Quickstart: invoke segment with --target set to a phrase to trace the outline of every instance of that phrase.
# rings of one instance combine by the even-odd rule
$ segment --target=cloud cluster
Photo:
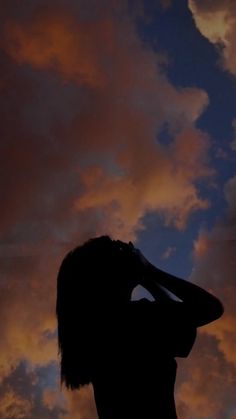
[[[106,80],[107,64],[104,59],[104,56],[110,58],[114,46],[113,33],[114,29],[111,21],[105,18],[94,22],[78,22],[71,13],[67,14],[65,9],[63,14],[58,13],[54,16],[50,14],[35,16],[31,22],[26,26],[14,21],[6,23],[5,28],[5,47],[7,51],[18,64],[28,63],[38,69],[48,69],[56,72],[66,81],[70,80],[80,84],[87,85],[95,88],[102,87]]]
[[[6,150],[8,160],[17,160],[15,164],[23,163],[24,183],[27,195],[32,197],[31,188],[43,194],[43,201],[52,189],[57,190],[58,176],[65,174],[65,184],[70,173],[77,181],[77,191],[70,192],[71,202],[73,192],[77,195],[71,208],[80,212],[89,209],[106,213],[106,228],[111,231],[113,225],[117,225],[115,232],[127,237],[134,234],[141,226],[141,220],[147,211],[160,211],[167,215],[166,221],[182,228],[191,212],[206,207],[207,203],[199,195],[195,182],[211,174],[206,161],[208,142],[206,135],[195,128],[195,123],[208,103],[208,96],[203,90],[192,88],[177,89],[171,84],[157,65],[157,59],[152,51],[145,49],[138,37],[132,24],[109,17],[90,22],[71,15],[68,6],[65,13],[58,11],[41,13],[25,24],[8,19],[4,28],[5,52],[21,69],[34,70],[34,77],[39,78],[40,88],[29,101],[34,111],[33,119],[39,119],[45,124],[45,116],[39,115],[42,111],[34,101],[36,95],[45,95],[45,102],[49,99],[44,87],[48,77],[56,76],[57,89],[70,100],[69,88],[75,90],[73,100],[77,101],[71,115],[58,113],[58,102],[54,109],[50,108],[49,113],[53,111],[54,127],[46,127],[57,132],[44,133],[47,152],[39,148],[40,139],[24,138],[22,147],[29,149],[28,156],[12,156],[10,150]],[[171,144],[162,144],[157,138],[164,126],[171,139]],[[54,185],[41,185],[45,175],[50,175],[54,167]],[[31,185],[25,177],[30,170],[35,174]],[[96,177],[99,170],[98,180],[93,184],[93,172]],[[34,166],[34,152],[37,152],[37,162]],[[78,189],[81,182],[83,193]],[[105,228],[103,219],[100,227]],[[30,88],[35,89],[35,82]]]
[[[92,386],[84,386],[81,390],[67,393],[67,413],[61,415],[59,419],[69,419],[73,418],[77,419],[97,419],[97,413],[94,399]]]
[[[3,381],[16,367],[20,361],[27,361],[29,364],[37,366],[44,365],[54,360],[57,353],[57,347],[53,333],[55,329],[55,316],[54,312],[55,300],[54,278],[50,278],[50,266],[39,267],[39,259],[36,261],[29,257],[24,258],[20,257],[10,258],[5,258],[5,264],[1,258],[1,317],[3,320],[1,330],[1,342],[2,348],[0,360],[0,377]],[[40,263],[47,263],[46,258],[41,258]]]
[[[236,7],[235,2],[228,0],[221,0],[212,2],[211,0],[204,1],[198,0],[189,0],[188,4],[194,18],[197,27],[202,34],[204,36],[212,43],[218,47],[221,55],[223,66],[234,75],[236,75],[236,61],[235,57],[236,33]]]
[[[236,206],[236,177],[232,177],[227,183],[225,187],[225,195],[228,205],[227,219],[218,225],[209,233],[205,232],[201,232],[196,247],[196,253],[197,263],[193,277],[198,278],[200,282],[204,283],[218,295],[222,300],[225,307],[225,313],[222,319],[208,326],[207,332],[217,337],[219,341],[219,347],[228,361],[236,365],[236,359],[234,350],[236,341],[235,333],[236,321],[236,312],[234,300],[236,291],[235,281],[236,269],[236,262],[234,256],[236,248],[236,226],[235,222]],[[201,247],[205,248],[199,259],[198,257]],[[203,241],[203,246],[200,245]]]
[[[146,213],[152,211],[162,214],[164,223],[183,229],[190,214],[209,205],[200,195],[198,187],[199,181],[208,179],[213,173],[208,163],[207,155],[210,142],[206,134],[196,128],[196,123],[208,104],[207,92],[194,88],[176,88],[168,79],[158,62],[158,54],[147,48],[138,37],[134,24],[126,13],[125,2],[120,2],[119,6],[104,0],[98,9],[93,0],[47,2],[41,1],[23,2],[19,11],[18,2],[14,0],[4,7],[1,29],[0,105],[3,118],[1,126],[1,176],[0,183],[2,194],[0,227],[2,235],[0,244],[1,270],[1,340],[0,371],[2,383],[7,389],[0,394],[5,417],[9,409],[18,409],[18,417],[29,414],[31,408],[33,417],[90,418],[95,417],[91,388],[79,394],[66,395],[66,401],[62,400],[50,381],[57,376],[54,363],[57,359],[55,312],[56,275],[62,257],[69,248],[94,235],[106,233],[125,239],[135,238],[143,226],[142,220]],[[35,393],[30,404],[24,402],[30,398],[19,390],[11,378],[22,362],[37,375],[33,386]],[[50,371],[50,377],[40,378],[45,370]],[[79,416],[75,409],[85,412]]]
[[[225,196],[228,206],[226,215],[210,232],[201,231],[195,246],[195,267],[191,279],[205,288],[220,298],[225,308],[225,312],[222,318],[199,330],[200,334],[198,343],[195,347],[185,371],[186,376],[182,378],[178,391],[179,403],[179,409],[188,417],[193,416],[197,418],[207,417],[218,418],[226,417],[226,412],[235,412],[236,370],[236,358],[235,354],[236,336],[235,332],[236,326],[236,310],[235,306],[236,286],[235,280],[236,274],[236,263],[235,259],[236,243],[236,226],[235,222],[236,208],[236,176],[227,182],[225,189]]]
[[[217,340],[207,334],[200,334],[191,355],[188,360],[184,360],[183,364],[179,362],[181,370],[179,370],[178,383],[176,395],[179,416],[184,418],[193,417],[197,419],[208,418],[220,419],[226,417],[231,418],[235,408],[235,368],[230,364],[226,362],[223,355],[219,349],[217,344]]]
[[[16,395],[13,390],[9,389],[11,390],[7,391],[1,399],[0,414],[2,418],[9,419],[13,418],[16,419],[24,419],[25,417],[29,417],[31,414],[31,410],[32,406],[30,401],[26,399],[23,399]]]

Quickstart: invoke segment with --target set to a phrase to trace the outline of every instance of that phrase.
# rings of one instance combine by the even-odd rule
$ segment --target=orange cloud
[[[43,391],[42,401],[43,405],[50,411],[54,411],[52,410],[56,408],[58,409],[59,408],[62,410],[66,410],[66,401],[64,396],[60,390],[59,389],[55,389],[47,388]]]
[[[236,249],[235,210],[236,176],[227,182],[225,189],[225,196],[228,206],[226,216],[209,232],[201,231],[195,247],[195,259],[194,268],[191,279],[220,298],[224,305],[225,312],[222,318],[215,322],[199,329],[199,334],[197,342],[188,360],[181,365],[177,390],[177,396],[179,411],[184,417],[213,417],[217,419],[228,416],[228,412],[235,412],[235,395],[236,383],[235,379],[236,367],[236,358],[235,353],[236,337],[235,333],[236,325],[236,310],[235,306],[236,290],[235,280],[236,272],[235,253]]]
[[[207,253],[209,246],[209,239],[204,235],[206,234],[203,234],[198,237],[198,238],[194,243],[194,254],[196,258],[198,258],[202,257]]]
[[[236,248],[235,204],[236,182],[236,177],[234,177],[227,182],[225,189],[225,195],[228,205],[227,217],[225,221],[218,225],[210,232],[201,232],[196,249],[196,264],[193,276],[194,279],[206,284],[210,290],[221,298],[225,306],[225,314],[220,320],[204,328],[204,332],[214,336],[219,340],[219,347],[224,354],[227,360],[236,366],[235,347],[236,340],[235,336],[236,318],[235,300],[236,290],[235,283],[236,267],[234,255]],[[199,252],[200,247],[204,247],[204,252]]]
[[[236,17],[236,8],[234,2],[225,0],[212,2],[208,1],[203,2],[200,0],[189,0],[189,7],[193,15],[197,27],[202,34],[204,36],[212,43],[220,47],[219,49],[224,67],[236,76],[236,61],[234,51],[235,51],[236,37],[236,31],[235,27]]]
[[[1,271],[5,278],[4,284],[1,287],[1,318],[3,319],[1,333],[1,343],[2,349],[0,357],[0,379],[2,380],[17,367],[20,361],[25,360],[30,364],[36,366],[44,365],[57,360],[57,346],[55,338],[53,335],[55,328],[55,316],[54,312],[55,298],[55,280],[54,276],[50,278],[49,270],[40,269],[36,262],[32,264],[31,257],[12,257],[6,259],[5,270],[3,264]],[[14,268],[10,267],[14,262]],[[33,272],[37,268],[37,273]]]
[[[112,52],[113,42],[113,26],[111,20],[106,20],[82,23],[79,24],[71,15],[65,13],[62,15],[55,14],[52,16],[46,16],[34,19],[32,23],[24,26],[16,22],[8,22],[5,26],[5,48],[12,58],[16,60],[18,64],[31,64],[34,68],[54,70],[60,74],[65,81],[70,80],[96,87],[102,86],[105,82],[107,77],[102,59],[99,58],[102,51],[109,58]]]
[[[186,418],[193,417],[197,419],[206,418],[211,418],[218,419],[227,416],[228,412],[233,411],[235,407],[235,386],[234,377],[235,371],[224,359],[221,353],[217,348],[217,341],[211,337],[201,334],[188,360],[184,360],[183,363],[179,362],[181,369],[178,373],[178,382],[176,396],[179,416]]]
[[[134,237],[139,228],[142,228],[142,219],[147,211],[158,211],[164,214],[166,224],[173,224],[178,228],[183,228],[190,213],[199,209],[205,209],[208,205],[207,201],[202,200],[195,185],[195,181],[213,174],[208,167],[206,158],[209,142],[206,135],[194,127],[195,122],[208,104],[208,97],[204,91],[192,88],[176,89],[156,66],[155,54],[144,49],[131,24],[127,25],[127,21],[123,21],[119,24],[110,18],[86,23],[76,20],[67,13],[41,15],[26,25],[10,22],[6,25],[5,36],[5,48],[9,55],[20,64],[26,63],[35,68],[54,71],[65,80],[72,80],[78,85],[85,83],[93,90],[87,92],[86,105],[73,117],[72,124],[65,123],[66,129],[58,133],[57,143],[60,148],[67,137],[69,153],[78,156],[78,166],[82,165],[84,170],[74,171],[74,176],[81,174],[81,180],[86,186],[93,175],[90,160],[93,153],[101,158],[101,163],[97,163],[98,169],[102,174],[95,186],[90,183],[86,191],[74,199],[73,208],[81,213],[91,209],[105,214],[105,226],[102,220],[98,228],[99,233],[104,230],[124,238],[129,236]],[[165,124],[172,139],[170,146],[161,146],[155,138]],[[114,169],[107,171],[106,156],[112,157]],[[39,169],[39,175],[45,163],[42,158]],[[37,159],[42,154],[41,150],[37,154]],[[45,164],[56,164],[50,160]],[[116,175],[117,170],[124,175]]]
[[[136,167],[137,163],[125,157],[124,175],[110,176],[96,167],[83,173],[83,182],[86,192],[75,202],[75,208],[80,211],[98,208],[103,209],[106,214],[105,223],[108,231],[126,238],[130,237],[137,228],[142,228],[142,218],[147,211],[158,211],[162,213],[167,224],[174,224],[177,228],[181,229],[185,226],[187,218],[191,212],[197,209],[204,209],[208,207],[208,202],[199,198],[193,180],[212,174],[210,170],[202,163],[207,145],[207,139],[202,138],[201,133],[193,129],[189,129],[177,136],[175,142],[167,149],[157,145],[150,148],[150,154],[145,155],[141,150],[137,150],[136,159],[140,162],[140,166]],[[127,168],[131,169],[126,176]],[[152,166],[151,161],[157,164]]]
[[[23,399],[11,390],[6,391],[1,399],[0,410],[0,414],[2,418],[7,419],[13,418],[16,419],[22,419],[25,417],[30,417],[32,409],[32,405],[30,400],[24,399]]]
[[[67,412],[60,415],[60,419],[73,419],[78,417],[80,419],[98,419],[96,407],[94,399],[92,386],[89,385],[84,387],[78,391],[66,392],[65,395],[67,399]]]
[[[158,54],[145,48],[138,36],[133,24],[125,14],[122,19],[114,7],[112,14],[106,4],[99,12],[93,11],[92,20],[74,13],[73,2],[67,0],[64,12],[53,3],[45,13],[28,10],[16,22],[12,2],[8,9],[7,23],[1,43],[4,49],[0,71],[1,87],[1,106],[4,116],[2,125],[1,186],[3,191],[1,229],[3,234],[1,272],[2,276],[0,314],[2,319],[1,346],[1,376],[4,385],[10,378],[13,370],[23,361],[32,369],[49,366],[53,361],[58,361],[55,331],[55,280],[60,261],[68,249],[94,235],[105,233],[129,239],[136,237],[143,224],[143,217],[150,211],[162,214],[164,223],[183,229],[191,213],[208,208],[209,202],[201,197],[197,182],[210,178],[213,173],[208,163],[207,156],[210,141],[207,135],[196,128],[195,124],[208,104],[208,96],[203,90],[192,88],[175,88],[158,65]],[[91,388],[67,395],[67,413],[63,412],[63,402],[54,390],[46,391],[37,403],[48,411],[49,418],[57,405],[62,419],[81,417],[90,419],[96,415]],[[18,244],[26,250],[17,252]]]

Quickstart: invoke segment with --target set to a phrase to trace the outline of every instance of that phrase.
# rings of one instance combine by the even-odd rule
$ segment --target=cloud
[[[102,62],[105,55],[109,61],[113,47],[113,34],[114,28],[111,20],[101,20],[93,22],[78,23],[73,15],[67,14],[64,9],[64,14],[57,13],[53,16],[47,15],[33,18],[32,23],[25,26],[16,22],[10,22],[5,24],[5,47],[7,51],[18,64],[30,64],[35,68],[52,70],[58,73],[66,81],[70,80],[90,86],[94,87],[98,87],[103,85],[105,81],[105,63]]]
[[[219,349],[217,344],[217,340],[206,334],[200,334],[193,350],[188,360],[178,361],[179,367],[176,396],[179,416],[184,418],[193,417],[197,419],[208,418],[221,419],[235,410],[235,368],[226,362],[223,355]]]
[[[31,403],[29,400],[21,398],[10,389],[10,390],[5,392],[4,396],[1,398],[0,413],[1,417],[5,419],[12,419],[10,418],[19,419],[25,419],[23,418],[28,417],[31,415],[32,407]]]
[[[196,25],[199,30],[209,41],[217,46],[221,56],[223,66],[234,75],[236,75],[236,61],[234,52],[236,40],[236,31],[235,27],[236,17],[236,10],[235,3],[228,0],[211,2],[210,0],[202,2],[201,0],[189,0],[188,4],[194,18]]]
[[[236,342],[235,330],[236,326],[236,310],[235,306],[236,288],[235,282],[236,270],[235,256],[236,246],[236,227],[235,223],[236,205],[236,177],[232,177],[225,185],[225,197],[228,207],[224,218],[219,221],[211,231],[201,231],[195,245],[195,267],[191,277],[194,282],[202,286],[220,298],[225,308],[225,312],[222,318],[204,327],[199,329],[198,341],[179,383],[178,392],[179,408],[186,417],[213,417],[217,419],[226,416],[226,412],[235,411],[235,400],[236,382],[235,378],[236,366],[235,346]]]
[[[154,53],[145,49],[138,37],[131,23],[127,24],[127,20],[118,22],[112,18],[89,22],[83,22],[70,15],[68,6],[66,12],[35,14],[29,23],[16,22],[8,18],[4,33],[4,50],[19,65],[18,84],[28,84],[18,97],[12,93],[21,113],[17,119],[18,131],[14,132],[15,125],[9,127],[6,137],[11,136],[11,143],[4,148],[3,165],[10,180],[6,192],[10,206],[15,196],[14,207],[5,209],[8,223],[12,222],[10,215],[17,211],[18,216],[37,206],[44,206],[44,211],[51,211],[57,200],[73,199],[73,195],[78,194],[77,204],[83,195],[79,188],[80,172],[82,183],[94,159],[113,183],[117,186],[116,167],[121,174],[119,183],[125,193],[132,182],[131,206],[136,207],[131,215],[130,209],[116,200],[123,199],[122,190],[105,202],[107,208],[111,208],[111,202],[123,206],[119,214],[112,217],[111,224],[130,224],[122,228],[121,235],[134,234],[139,227],[142,216],[149,210],[166,210],[168,220],[181,228],[192,211],[206,207],[207,203],[200,198],[195,182],[211,174],[206,159],[209,142],[206,135],[195,128],[194,124],[208,104],[207,94],[200,89],[190,88],[176,89],[157,66],[157,60]],[[180,152],[194,156],[194,147],[197,152],[197,163],[194,168],[194,177],[189,173],[190,167],[183,171]],[[156,138],[165,124],[172,138],[171,146],[161,147]],[[177,190],[181,191],[174,204],[168,199],[169,191],[175,185],[178,178]],[[68,186],[68,190],[58,190],[58,183],[62,179]],[[185,214],[181,215],[183,204],[178,201],[183,198],[186,203]],[[22,67],[23,63],[30,65],[34,71],[28,75],[28,68]],[[25,121],[26,108],[33,122]],[[163,180],[166,176],[168,180],[166,184],[166,194],[163,188]],[[12,175],[12,167],[19,175],[16,180]],[[11,96],[7,89],[5,93],[7,104]],[[70,191],[77,178],[77,190]],[[103,181],[98,189],[98,193],[103,193]],[[25,89],[33,91],[25,97]],[[12,78],[5,83],[11,87]],[[53,74],[59,77],[50,82]],[[19,149],[19,133],[21,137],[21,149]],[[68,116],[67,102],[71,112]],[[42,148],[42,140],[47,149]],[[83,194],[91,194],[90,189]],[[108,171],[108,158],[111,163]],[[93,77],[91,71],[98,75]],[[73,96],[71,86],[73,81]],[[27,178],[29,172],[32,176]]]
[[[50,279],[50,267],[40,268],[38,258],[24,257],[11,257],[1,261],[1,274],[3,279],[1,285],[1,318],[3,319],[1,333],[1,342],[2,348],[0,361],[0,376],[1,380],[7,377],[17,366],[22,361],[26,361],[31,365],[38,366],[48,364],[56,359],[57,347],[53,333],[55,329],[55,318],[54,311],[55,299],[54,278]],[[44,260],[41,258],[41,264]]]
[[[199,237],[196,248],[201,248],[201,242],[204,243],[205,250],[199,259],[199,251],[196,251],[197,263],[193,278],[200,278],[200,282],[206,282],[208,287],[212,289],[222,300],[225,306],[225,314],[220,320],[207,327],[207,332],[216,336],[219,341],[219,346],[228,361],[236,365],[236,360],[234,348],[236,343],[235,339],[236,313],[234,301],[236,292],[235,282],[236,266],[234,255],[236,247],[236,227],[235,223],[236,201],[236,177],[232,177],[227,183],[225,187],[225,195],[228,206],[227,218],[220,224],[215,227],[211,233],[202,232]]]
[[[225,307],[225,312],[223,317],[218,321],[213,323],[206,328],[206,333],[216,336],[219,341],[219,347],[228,361],[236,365],[236,357],[233,349],[235,346],[235,339],[236,313],[234,301],[236,292],[235,283],[236,265],[234,256],[236,247],[236,231],[235,218],[236,208],[235,204],[236,188],[236,177],[232,177],[225,185],[225,196],[228,206],[226,218],[217,224],[211,232],[202,231],[195,245],[195,252],[196,264],[192,277],[200,283],[204,284],[216,294],[222,300]]]
[[[58,389],[47,388],[43,391],[42,402],[44,406],[48,409],[51,414],[56,413],[58,419],[97,419],[98,417],[93,393],[93,389],[91,385],[89,385],[82,388],[78,391],[68,391],[64,389],[63,392]]]
[[[67,401],[67,412],[61,415],[59,419],[97,419],[97,413],[93,395],[93,391],[92,386],[86,386],[78,391],[68,392],[66,393]]]
[[[64,411],[66,410],[66,402],[62,394],[63,393],[59,391],[59,389],[50,388],[46,388],[43,392],[42,398],[42,402],[45,407],[51,412],[56,408],[61,410]]]
[[[206,200],[199,199],[196,188],[193,182],[193,178],[203,175],[207,175],[207,169],[196,162],[202,159],[198,154],[202,155],[201,138],[197,131],[189,130],[177,137],[174,146],[166,152],[160,148],[155,152],[153,148],[153,157],[156,153],[156,167],[148,165],[151,154],[146,156],[143,152],[139,157],[136,153],[136,161],[127,161],[127,165],[136,165],[140,157],[140,165],[135,173],[130,172],[129,176],[118,175],[111,177],[106,173],[95,167],[83,172],[83,180],[86,192],[75,202],[76,210],[83,211],[90,209],[100,208],[104,210],[106,227],[116,235],[123,235],[127,238],[131,237],[136,228],[142,229],[142,218],[147,211],[158,211],[163,214],[166,224],[173,224],[180,229],[184,228],[187,218],[191,212],[197,209],[206,209],[209,204]],[[192,147],[196,149],[195,158],[191,162]]]
[[[162,259],[169,259],[173,254],[174,252],[175,254],[176,248],[175,246],[168,246],[166,250],[165,250],[161,256]]]
[[[4,48],[9,57],[19,65],[20,83],[28,83],[33,92],[28,98],[21,90],[21,97],[26,108],[22,125],[22,115],[24,108],[20,111],[21,141],[21,150],[17,152],[19,130],[12,136],[11,145],[6,147],[3,156],[3,166],[11,161],[20,178],[13,179],[6,191],[7,197],[15,197],[14,208],[6,209],[6,218],[11,222],[10,214],[24,215],[31,209],[46,213],[48,218],[56,216],[53,207],[59,199],[81,214],[81,210],[88,212],[88,208],[96,212],[100,231],[106,229],[116,234],[119,229],[121,237],[134,236],[142,224],[142,218],[147,211],[159,211],[166,215],[166,222],[183,229],[189,215],[193,211],[206,208],[208,203],[201,198],[195,183],[212,174],[206,159],[209,142],[207,135],[195,128],[195,124],[208,103],[207,93],[202,90],[193,88],[175,88],[157,65],[156,55],[142,45],[131,22],[126,19],[118,21],[112,15],[88,22],[72,16],[68,5],[65,13],[52,11],[36,14],[24,24],[8,18],[4,31]],[[164,126],[171,137],[171,144],[163,146],[157,138]],[[94,170],[100,170],[100,183],[94,192],[91,180]],[[25,121],[26,110],[33,115],[29,134],[29,121]],[[69,187],[59,190],[58,185],[62,181]],[[5,171],[12,179],[12,166]],[[29,71],[26,64],[31,66],[29,77],[21,76]],[[105,213],[106,227],[100,215]],[[187,154],[191,163],[183,162]],[[88,174],[90,178],[89,188],[86,189]],[[41,147],[43,141],[47,149]],[[103,203],[98,195],[103,195]],[[9,90],[6,95],[9,102]],[[21,98],[15,98],[19,104]],[[126,197],[129,192],[129,204]],[[104,187],[108,188],[105,196]],[[27,178],[28,172],[33,175]],[[70,115],[67,108],[69,102]],[[44,112],[45,105],[48,112]]]
[[[3,387],[8,379],[11,390],[1,393],[2,400],[17,400],[16,383],[10,380],[22,362],[40,377],[45,369],[51,372],[51,366],[58,361],[55,329],[56,325],[55,310],[56,277],[59,265],[67,250],[94,235],[109,233],[120,238],[136,238],[143,225],[143,217],[151,211],[161,214],[165,223],[183,230],[189,217],[194,211],[207,209],[209,202],[201,196],[198,185],[202,181],[206,182],[214,174],[207,161],[210,142],[208,135],[195,127],[209,101],[205,91],[193,87],[177,88],[169,81],[159,63],[158,54],[143,45],[124,7],[109,6],[110,2],[103,1],[98,11],[95,2],[61,1],[46,6],[44,2],[28,2],[19,9],[15,1],[7,5],[1,18],[4,22],[1,33],[0,104],[3,115],[1,127],[1,175],[0,184],[3,198],[1,204],[1,294],[0,315],[2,320],[0,369]],[[37,390],[43,386],[48,391],[37,391],[32,403],[34,417],[76,417],[78,409],[84,412],[83,418],[95,416],[90,389],[85,389],[78,398],[77,393],[67,396],[67,413],[48,377],[42,384],[35,383]],[[21,400],[27,400],[27,395],[22,395]]]

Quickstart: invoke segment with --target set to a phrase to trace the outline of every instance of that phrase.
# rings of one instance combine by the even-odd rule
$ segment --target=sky
[[[139,0],[135,1],[121,0],[51,0],[14,0],[1,3],[0,32],[1,183],[0,294],[1,342],[0,365],[0,419],[97,419],[91,386],[85,387],[80,391],[68,392],[60,388],[55,311],[56,277],[62,259],[67,251],[91,237],[109,233],[114,239],[131,240],[157,266],[173,274],[191,280],[217,295],[224,303],[225,313],[220,320],[199,329],[197,341],[188,359],[178,359],[178,375],[175,395],[178,414],[181,419],[236,419],[236,332],[236,258],[236,57],[236,3],[231,0]],[[139,299],[145,291],[138,289],[135,295]]]

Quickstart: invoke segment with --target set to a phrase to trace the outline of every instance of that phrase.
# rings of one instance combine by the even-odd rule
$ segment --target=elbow
[[[214,309],[215,319],[213,320],[216,320],[220,318],[224,313],[224,307],[222,303],[217,299],[216,300]]]
[[[214,298],[214,302],[206,308],[207,309],[202,311],[202,315],[200,319],[198,319],[198,326],[203,326],[212,322],[218,319],[223,315],[224,311],[224,307],[222,303],[216,298]]]

